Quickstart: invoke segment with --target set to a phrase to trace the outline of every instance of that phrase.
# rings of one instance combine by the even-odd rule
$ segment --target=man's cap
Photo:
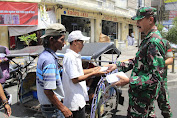
[[[155,12],[158,10],[156,8],[150,7],[142,7],[138,9],[135,17],[134,15],[131,19],[134,20],[139,20],[144,18],[145,16],[156,15]]]
[[[43,38],[47,36],[54,36],[65,35],[66,31],[65,27],[61,24],[57,23],[53,23],[55,24],[51,24],[46,28],[45,33],[44,35],[39,38]]]
[[[81,31],[77,30],[76,31],[72,31],[68,36],[68,41],[69,43],[75,40],[81,40],[86,41],[90,39],[90,37],[87,37],[82,34]]]

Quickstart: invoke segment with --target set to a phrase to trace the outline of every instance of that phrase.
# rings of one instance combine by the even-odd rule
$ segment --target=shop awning
[[[44,20],[42,19],[40,14],[40,10],[38,8],[38,25],[36,26],[9,26],[8,28],[10,37],[11,36],[15,36],[22,35],[35,31],[42,29],[45,29],[48,25],[52,23],[56,23],[56,18],[54,10],[47,11],[47,15],[50,16],[47,18],[49,18],[48,20]]]

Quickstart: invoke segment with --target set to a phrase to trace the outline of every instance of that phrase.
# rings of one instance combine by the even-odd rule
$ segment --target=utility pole
[[[140,8],[140,0],[138,0],[138,8]]]
[[[139,32],[139,36],[138,40],[137,44],[138,42],[137,46],[139,47],[139,43],[141,39],[141,32]],[[140,0],[138,0],[138,10],[140,7]]]
[[[160,19],[163,19],[162,14],[162,0],[160,0],[160,11],[159,18],[158,19],[160,24],[162,24],[162,20]],[[158,8],[159,8],[159,7],[158,6]]]

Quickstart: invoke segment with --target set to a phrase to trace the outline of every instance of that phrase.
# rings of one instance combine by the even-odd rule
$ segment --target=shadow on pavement
[[[16,103],[12,105],[11,106],[12,111],[11,118],[15,117],[14,118],[16,117],[23,118],[43,118],[41,113],[30,109],[25,108],[23,105],[24,104],[18,103]],[[1,109],[0,112],[3,112],[1,113],[0,114],[0,118],[2,118],[2,113],[4,113],[4,109]]]
[[[127,118],[127,116],[117,115],[114,116],[114,117],[111,118]]]

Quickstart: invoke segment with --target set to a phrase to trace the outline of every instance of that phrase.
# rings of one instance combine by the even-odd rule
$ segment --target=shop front
[[[67,33],[66,37],[67,39],[67,35],[73,31],[78,30],[80,30],[83,34],[84,35],[90,37],[91,35],[91,31],[90,33],[91,29],[91,22],[89,18],[80,17],[70,16],[62,15],[61,18],[61,23],[66,27]]]
[[[109,36],[111,42],[114,42],[115,39],[120,40],[122,39],[121,35],[122,31],[122,26],[121,22],[123,22],[121,19],[123,18],[115,17],[116,16],[103,15],[102,22],[102,33],[108,36]]]
[[[126,17],[122,17],[107,15],[103,15],[102,22],[102,33],[108,36],[109,36],[111,42],[117,43],[116,44],[116,46],[120,48],[121,47],[127,45],[127,37],[130,32],[134,37],[136,40],[138,36],[136,34],[138,30],[137,29],[135,25],[134,26],[135,22],[130,19],[124,18]]]
[[[30,26],[34,26],[38,25],[38,3],[32,3],[20,2],[16,2],[0,1],[0,23],[1,31],[0,35],[1,39],[0,40],[0,44],[5,45],[3,46],[9,47],[9,38],[8,27],[10,26],[17,27]],[[10,40],[10,45],[13,41]],[[13,43],[12,45],[14,45]]]
[[[88,41],[90,42],[94,42],[95,41],[96,29],[95,23],[96,17],[96,13],[87,11],[84,11],[80,9],[64,8],[63,9],[59,9],[58,12],[57,16],[59,23],[63,24],[66,28],[67,31],[66,36],[66,40],[68,35],[68,34],[75,30],[80,30],[83,34],[84,35],[92,38]]]
[[[33,41],[30,42],[31,47],[32,46],[41,45],[42,43],[42,39],[40,38],[45,32],[46,27],[50,24],[52,23],[56,23],[56,18],[55,11],[53,7],[52,8],[48,8],[46,11],[44,5],[40,6],[38,9],[38,24],[33,26],[8,26],[9,38],[9,48],[12,49],[20,49],[25,47],[26,46],[24,42],[20,41],[19,37],[23,35],[26,36],[32,34],[34,34],[35,33],[37,38],[37,42]],[[44,11],[45,10],[45,13]]]
[[[114,39],[118,39],[118,23],[110,21],[102,20],[102,33],[108,36],[109,36],[109,37],[112,43],[113,41],[114,43]]]

